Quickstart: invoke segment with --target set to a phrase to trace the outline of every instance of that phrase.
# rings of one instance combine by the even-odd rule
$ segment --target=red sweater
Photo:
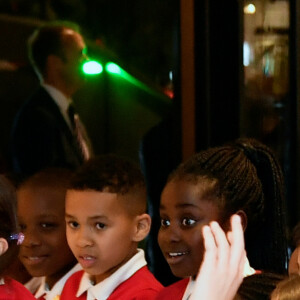
[[[0,300],[35,300],[34,296],[20,283],[15,280],[14,280],[10,278],[6,277],[4,278],[5,284],[1,285],[0,286]]]
[[[120,284],[112,293],[107,300],[154,300],[159,291],[163,289],[163,286],[159,283],[145,265],[129,278],[125,281]],[[75,273],[67,280],[60,298],[60,300],[85,300],[87,297],[87,292],[83,293],[80,297],[76,297],[80,282],[83,275],[85,271],[80,271]]]
[[[182,300],[182,298],[189,283],[190,278],[186,278],[181,280],[180,280],[167,287],[166,287],[158,293],[156,300],[162,300],[166,299],[169,300],[169,299],[176,300]],[[262,272],[256,269],[255,274],[259,274]]]
[[[189,282],[189,278],[185,278],[185,279],[180,280],[165,288],[159,292],[156,298],[156,300],[164,300],[164,299],[168,300],[172,299],[173,300],[181,300],[185,292],[187,286]]]

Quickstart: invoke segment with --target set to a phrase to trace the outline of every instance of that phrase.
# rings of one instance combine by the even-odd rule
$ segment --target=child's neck
[[[57,272],[54,274],[47,276],[46,275],[45,281],[49,288],[50,291],[56,283],[72,268],[74,267],[77,262],[78,261],[73,261],[73,262],[65,266]]]
[[[127,257],[121,262],[115,266],[108,270],[104,273],[97,275],[94,276],[90,279],[96,284],[97,284],[101,282],[112,275],[114,273],[124,265],[138,252],[137,247],[133,250],[133,251],[129,253]]]

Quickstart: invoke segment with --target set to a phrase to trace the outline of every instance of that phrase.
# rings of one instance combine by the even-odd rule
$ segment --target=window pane
[[[274,149],[283,163],[285,161],[284,154],[284,147],[288,144],[286,140],[288,138],[286,116],[288,97],[288,80],[289,68],[288,64],[289,42],[288,36],[289,26],[289,1],[284,1],[257,0],[255,1],[244,1],[244,54],[243,58],[244,66],[244,80],[245,96],[241,108],[241,134],[257,138]]]

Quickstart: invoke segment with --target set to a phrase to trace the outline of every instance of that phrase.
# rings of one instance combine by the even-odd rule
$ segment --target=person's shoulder
[[[83,276],[84,272],[83,270],[79,270],[71,275],[67,280],[65,283],[60,299],[69,299],[67,298],[71,295],[74,295],[74,298],[78,290],[81,280],[82,276]]]
[[[84,270],[79,270],[75,272],[67,279],[66,284],[66,285],[69,284],[78,282],[78,283],[80,282],[82,277],[84,273]]]
[[[34,108],[38,108],[46,106],[51,106],[55,104],[54,100],[52,98],[46,90],[41,86],[37,88],[25,102],[23,106],[23,110],[29,109],[31,110]]]
[[[52,123],[61,115],[58,108],[54,101],[44,88],[40,87],[24,102],[24,104],[20,108],[17,113],[15,117],[14,123],[14,127],[22,128],[24,125],[26,129],[26,127],[37,123],[44,124],[48,122]]]
[[[136,300],[141,299],[145,300],[156,299],[157,294],[163,289],[162,285],[153,275],[149,270],[147,266],[144,266],[135,273],[129,278],[125,281],[121,283],[111,295],[108,299],[110,300],[121,299],[134,299]]]
[[[11,278],[5,278],[5,283],[4,285],[0,285],[0,300],[18,299],[27,300],[35,300],[34,296],[30,293],[30,291],[25,288],[22,284],[15,280]]]
[[[150,288],[157,291],[161,290],[163,287],[162,285],[154,276],[149,270],[147,266],[144,266],[135,273],[132,277],[133,280],[139,282],[147,288]]]
[[[183,296],[187,286],[189,282],[189,278],[185,278],[185,279],[180,280],[162,289],[157,296],[157,300],[171,299],[174,300],[178,299],[182,299]]]

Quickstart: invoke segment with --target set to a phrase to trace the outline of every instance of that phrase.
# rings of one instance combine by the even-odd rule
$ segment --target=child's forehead
[[[94,190],[90,189],[82,190],[73,189],[69,189],[66,194],[66,203],[67,207],[72,207],[80,205],[89,206],[99,207],[103,207],[103,205],[117,205],[120,201],[119,197],[120,198],[119,194],[110,192]]]
[[[71,188],[67,190],[67,197],[71,197],[71,198],[76,196],[86,197],[90,197],[107,198],[112,199],[112,198],[116,199],[119,194],[114,192],[112,192],[108,189],[105,189],[107,188],[101,190],[91,189],[90,188],[86,189],[75,189]]]
[[[21,188],[17,191],[17,195],[18,199],[29,199],[28,201],[31,199],[40,199],[40,201],[56,201],[64,203],[66,188],[60,187],[42,186],[39,186],[35,187],[27,187]]]
[[[65,204],[65,191],[60,189],[55,190],[39,188],[34,190],[25,188],[27,189],[22,189],[18,190],[17,195],[17,202],[18,210],[21,211],[25,209],[27,211],[44,210],[48,210],[60,212],[60,211],[64,210]]]
[[[163,207],[174,206],[178,205],[182,207],[187,207],[189,204],[197,206],[202,204],[204,202],[210,202],[214,205],[218,206],[218,198],[214,192],[215,182],[205,180],[199,181],[175,180],[171,180],[165,187],[161,196],[161,206]]]
[[[66,197],[66,214],[75,215],[85,215],[86,217],[92,215],[99,214],[103,216],[124,215],[128,216],[136,209],[131,206],[137,205],[139,210],[139,206],[140,206],[136,200],[137,196],[133,196],[129,194],[122,194],[109,192],[105,192],[94,190],[68,190]]]
[[[198,178],[176,179],[169,181],[166,185],[164,189],[164,191],[171,191],[175,193],[190,194],[194,194],[201,197],[201,196],[213,191],[214,191],[216,186],[217,180],[214,180],[203,177],[198,177]]]

